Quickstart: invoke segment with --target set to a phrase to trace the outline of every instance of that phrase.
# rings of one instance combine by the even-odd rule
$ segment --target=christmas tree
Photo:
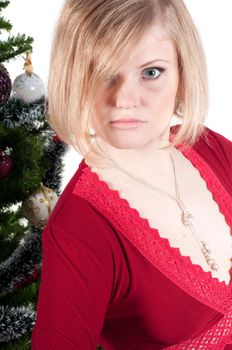
[[[1,249],[0,262],[0,348],[6,350],[11,349],[24,350],[31,349],[31,332],[35,322],[36,314],[35,310],[37,301],[42,257],[41,250],[41,234],[51,212],[57,201],[61,179],[62,164],[61,158],[65,150],[65,146],[50,128],[46,120],[46,107],[47,103],[44,93],[42,80],[33,71],[30,52],[32,48],[33,39],[24,35],[9,36],[5,41],[0,41],[0,245]],[[26,53],[24,68],[25,72],[17,77],[12,85],[10,77],[3,64],[23,53]],[[13,25],[0,16],[0,34],[4,31],[10,32]],[[9,1],[0,1],[0,11],[8,6]]]

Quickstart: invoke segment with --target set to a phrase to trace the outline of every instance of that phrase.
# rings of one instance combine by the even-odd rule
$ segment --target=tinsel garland
[[[33,131],[42,129],[46,128],[48,131],[49,129],[45,116],[47,105],[47,103],[44,98],[36,102],[30,103],[26,103],[21,100],[14,98],[12,98],[1,106],[0,104],[0,122],[2,122],[6,128],[25,128],[29,131]]]
[[[16,249],[8,259],[0,263],[0,279],[1,283],[0,288],[0,298],[10,292],[12,292],[28,283],[31,278],[35,279],[35,273],[40,270],[41,264],[42,255],[41,240],[41,229],[31,226],[28,230],[25,235],[23,241]]]
[[[62,178],[62,174],[63,166],[62,157],[63,157],[66,150],[66,145],[62,142],[58,140],[57,141],[51,140],[48,146],[45,150],[45,155],[48,160],[50,166],[49,167],[45,174],[44,181],[43,180],[44,185],[52,189],[59,195],[60,193],[60,186]]]
[[[26,306],[14,307],[4,306],[0,306],[0,343],[8,342],[19,338],[28,332],[32,331],[33,327],[35,323],[35,313],[33,305],[29,304]]]

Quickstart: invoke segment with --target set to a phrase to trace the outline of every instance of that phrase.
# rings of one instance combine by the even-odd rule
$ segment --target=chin
[[[108,143],[112,146],[118,149],[138,149],[144,146],[145,146],[146,142],[140,142],[133,140],[129,140],[128,138],[124,140],[107,140]]]

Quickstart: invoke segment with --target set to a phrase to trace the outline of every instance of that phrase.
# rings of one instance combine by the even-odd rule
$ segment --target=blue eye
[[[143,77],[145,77],[145,79],[153,80],[158,78],[165,70],[164,68],[158,67],[152,67],[150,68],[146,68],[143,72]]]

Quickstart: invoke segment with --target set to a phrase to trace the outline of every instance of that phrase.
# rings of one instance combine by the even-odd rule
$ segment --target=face
[[[131,57],[116,77],[103,82],[99,88],[92,125],[98,137],[103,139],[114,147],[121,149],[134,149],[143,148],[152,143],[159,145],[165,140],[169,138],[170,121],[174,113],[175,104],[179,81],[178,62],[177,52],[172,41],[168,39],[161,27],[153,26],[146,34],[135,48]]]

